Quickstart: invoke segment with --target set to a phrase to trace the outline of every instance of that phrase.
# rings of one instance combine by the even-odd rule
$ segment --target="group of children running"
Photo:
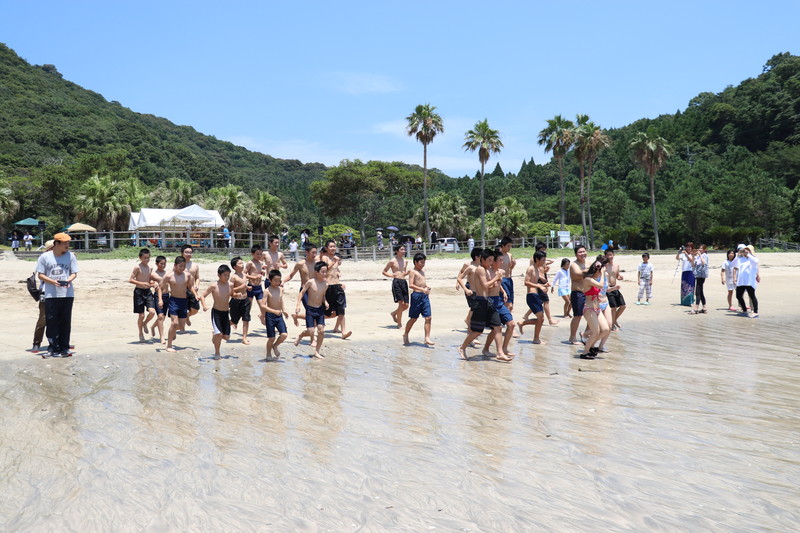
[[[192,261],[193,247],[187,244],[181,247],[181,254],[174,259],[172,271],[166,271],[167,258],[160,255],[156,258],[156,270],[149,267],[150,251],[145,248],[139,252],[139,262],[133,270],[129,282],[134,285],[133,310],[138,317],[139,342],[146,342],[146,334],[158,335],[167,352],[176,352],[174,342],[178,334],[191,325],[191,319],[201,308],[205,311],[211,310],[212,338],[216,358],[220,358],[221,341],[230,339],[231,329],[242,323],[242,343],[248,345],[249,326],[253,304],[257,306],[260,320],[267,332],[266,358],[280,357],[279,346],[286,340],[288,333],[285,320],[290,317],[284,306],[284,287],[281,270],[289,267],[279,247],[279,236],[269,236],[269,249],[265,252],[259,244],[251,248],[251,259],[245,263],[241,257],[235,257],[227,264],[220,265],[217,270],[217,280],[200,293],[198,264]],[[297,263],[286,281],[299,274],[301,283],[293,318],[295,325],[302,319],[307,324],[294,343],[298,346],[303,336],[308,336],[314,348],[314,357],[322,358],[321,348],[324,340],[325,317],[336,317],[335,333],[341,333],[341,338],[346,340],[352,333],[345,328],[346,301],[345,288],[340,282],[341,259],[336,253],[336,243],[330,239],[318,256],[316,246],[306,244],[306,257]],[[168,316],[171,321],[165,336],[165,321]],[[209,307],[205,301],[210,295],[213,301]]]

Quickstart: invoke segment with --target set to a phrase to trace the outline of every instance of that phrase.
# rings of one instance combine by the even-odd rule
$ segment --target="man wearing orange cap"
[[[69,357],[73,354],[69,353],[71,326],[71,320],[74,297],[73,281],[79,271],[75,255],[69,251],[71,237],[65,233],[58,233],[53,238],[54,244],[53,249],[42,254],[38,260],[36,270],[39,280],[44,283],[44,291],[46,318],[46,333],[49,343],[47,354],[42,357]]]

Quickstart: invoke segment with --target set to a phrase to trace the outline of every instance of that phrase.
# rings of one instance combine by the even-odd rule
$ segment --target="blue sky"
[[[422,147],[404,133],[405,118],[419,103],[432,103],[443,118],[445,131],[429,148],[429,164],[453,176],[472,175],[480,168],[476,154],[463,152],[464,133],[484,117],[501,133],[505,148],[487,164],[490,170],[498,160],[505,171],[517,171],[523,159],[549,160],[535,141],[547,118],[585,113],[603,127],[621,127],[639,118],[674,112],[702,91],[716,92],[759,74],[764,63],[777,52],[800,53],[800,1],[540,2],[405,1],[397,2],[142,1],[138,2],[56,1],[14,2],[3,0],[0,39],[31,64],[55,64],[64,77],[140,113],[149,113],[272,156],[335,165],[342,159],[388,160],[422,164]]]

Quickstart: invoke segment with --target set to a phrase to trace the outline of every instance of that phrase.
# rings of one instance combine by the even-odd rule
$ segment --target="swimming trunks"
[[[188,302],[187,298],[177,298],[171,296],[168,303],[170,316],[176,316],[179,318],[186,318],[188,313]]]
[[[468,306],[469,309],[474,309],[476,294],[473,290],[471,295],[468,295],[466,291],[465,292],[465,296]],[[466,283],[466,288],[471,290],[469,283]]]
[[[211,308],[211,314],[212,330],[214,335],[222,334],[224,336],[229,336],[231,330],[230,319],[228,311],[223,311]]]
[[[561,297],[565,296],[569,296],[570,292],[570,290],[568,289],[559,288],[558,291],[558,295]]]
[[[162,298],[160,304],[156,301],[156,311],[158,315],[168,315],[170,294],[162,292]]]
[[[540,295],[536,293],[528,293],[526,297],[526,302],[530,310],[535,314],[542,313],[543,311],[543,304]]]
[[[431,317],[431,309],[429,297],[427,294],[419,292],[413,292],[410,299],[411,303],[408,314],[408,319],[416,319],[421,315],[425,318]]]
[[[624,298],[619,290],[614,290],[606,292],[606,298],[607,296],[608,303],[611,308],[615,308],[626,305]]]
[[[492,328],[501,326],[502,325],[497,311],[489,298],[485,297],[477,296],[475,301],[475,305],[470,325],[470,330],[474,332],[483,332],[486,327]]]
[[[244,322],[251,322],[251,316],[250,312],[252,303],[250,298],[246,298],[244,299],[231,299],[229,303],[230,309],[230,319],[232,324],[238,324],[240,320]]]
[[[264,296],[263,288],[259,285],[252,285],[248,284],[247,294],[247,298],[250,299],[254,297],[258,300],[262,300]]]
[[[509,322],[513,321],[513,317],[511,313],[508,309],[501,295],[496,296],[491,296],[490,299],[500,319],[501,325],[504,325]]]
[[[194,294],[191,290],[187,289],[187,304],[189,309],[194,309],[199,310],[200,308],[200,304],[197,298],[195,298]]]
[[[395,304],[401,301],[407,303],[409,302],[409,291],[408,284],[406,280],[397,279],[393,279],[391,289]]]
[[[570,295],[570,299],[573,311],[574,316],[582,316],[586,300],[586,296],[583,291],[571,291]]]
[[[154,297],[150,288],[136,288],[134,288],[133,299],[133,312],[137,314],[141,314],[145,312],[145,309],[155,309]]]
[[[324,306],[315,307],[313,306],[307,306],[306,311],[306,328],[313,328],[319,325],[325,325],[325,312]]]
[[[337,316],[344,316],[346,307],[346,296],[341,284],[336,284],[332,285],[329,285],[326,291],[325,298],[328,304],[325,314],[330,317],[335,312]]]
[[[513,279],[509,277],[504,277],[501,281],[502,288],[504,289],[507,295],[507,302],[514,304],[514,286]]]
[[[287,333],[287,328],[284,319],[282,315],[278,315],[271,313],[266,313],[266,329],[268,338],[274,338],[276,335],[276,329],[279,334],[283,334]]]

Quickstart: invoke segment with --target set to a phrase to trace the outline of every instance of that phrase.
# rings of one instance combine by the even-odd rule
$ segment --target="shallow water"
[[[575,359],[576,349],[561,343],[567,333],[566,324],[543,330],[547,347],[518,342],[519,357],[511,364],[456,360],[455,346],[464,336],[454,331],[434,349],[380,344],[327,342],[327,359],[318,362],[287,348],[280,362],[263,362],[256,348],[229,343],[231,358],[213,362],[193,349],[170,355],[79,354],[68,360],[31,359],[9,363],[0,379],[0,491],[0,512],[5,530],[111,531],[255,531],[458,531],[788,531],[800,529],[800,379],[797,374],[800,339],[794,320],[762,322],[717,313],[667,322],[632,322],[608,343],[613,352],[593,362]]]

